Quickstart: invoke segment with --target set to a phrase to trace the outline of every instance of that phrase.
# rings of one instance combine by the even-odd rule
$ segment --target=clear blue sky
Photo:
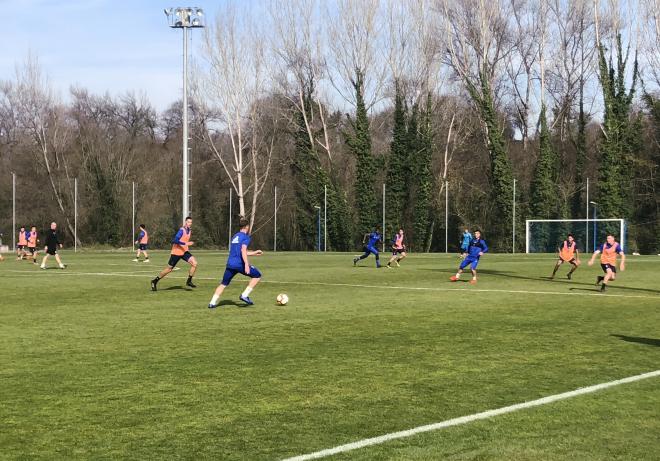
[[[0,80],[14,79],[15,65],[24,62],[29,51],[38,56],[43,69],[49,76],[52,84],[62,97],[67,98],[69,86],[75,84],[88,88],[92,93],[117,95],[129,91],[144,92],[155,107],[160,111],[180,97],[182,82],[182,30],[168,28],[163,8],[174,6],[197,6],[204,9],[208,19],[215,18],[220,0],[196,0],[181,3],[157,0],[0,0],[0,7],[5,19],[0,30],[0,41],[3,51],[0,55]],[[190,49],[193,53],[201,40],[201,31],[194,30]]]

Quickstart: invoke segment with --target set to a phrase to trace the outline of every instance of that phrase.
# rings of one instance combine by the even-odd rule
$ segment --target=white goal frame
[[[525,245],[526,253],[529,253],[530,245],[530,223],[551,222],[578,223],[584,223],[586,228],[585,250],[589,248],[589,227],[590,223],[609,222],[619,222],[620,233],[619,236],[619,243],[623,251],[626,238],[625,231],[625,220],[618,218],[603,219],[597,218],[599,219],[530,219],[526,220]]]

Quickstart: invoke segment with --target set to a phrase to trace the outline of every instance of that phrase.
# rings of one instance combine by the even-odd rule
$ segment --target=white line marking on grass
[[[660,370],[654,371],[617,380],[590,386],[525,402],[452,419],[437,423],[421,426],[406,430],[391,433],[376,437],[366,439],[311,453],[288,458],[282,461],[303,461],[321,458],[387,442],[392,440],[409,437],[418,434],[469,423],[474,421],[486,419],[520,410],[544,405],[586,394],[595,392],[612,387],[646,379],[660,376]]]
[[[495,293],[557,295],[562,296],[588,296],[618,298],[651,299],[660,299],[660,296],[611,294],[598,292],[588,293],[559,292],[549,291],[514,290],[495,289],[465,288],[414,287],[410,286],[374,285],[319,282],[289,281],[284,281],[262,280],[261,283],[269,284],[300,285],[359,288],[397,290],[422,291],[447,292],[472,292]],[[142,274],[154,274],[154,271],[143,271],[104,273],[106,272],[65,272],[53,269],[53,273],[57,273],[57,276],[80,276],[84,275],[91,276],[144,277]],[[29,271],[9,270],[4,273],[9,273],[26,274],[21,276],[52,275],[47,272],[37,271]],[[213,280],[218,281],[221,277],[194,277],[198,280]],[[169,279],[183,279],[188,276],[178,276],[175,275],[166,277]]]

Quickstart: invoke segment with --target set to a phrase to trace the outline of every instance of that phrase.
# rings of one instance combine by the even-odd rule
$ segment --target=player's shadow
[[[226,299],[222,300],[218,303],[218,307],[234,306],[235,307],[249,307],[251,306],[246,306],[245,303],[240,303],[232,300]]]
[[[611,334],[611,336],[618,338],[624,341],[629,342],[643,344],[653,346],[660,347],[660,339],[649,338],[641,337],[636,337],[618,334]]]
[[[186,290],[186,288],[182,286],[172,286],[162,289],[163,291],[176,290]]]

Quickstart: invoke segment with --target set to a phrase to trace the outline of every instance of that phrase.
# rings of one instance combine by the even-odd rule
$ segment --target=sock
[[[249,297],[249,295],[253,289],[253,288],[249,286],[247,287],[246,287],[244,291],[241,295],[243,297]]]
[[[187,283],[190,283],[192,280],[193,276],[190,276],[189,274],[187,281]]]
[[[455,277],[458,278],[460,278],[461,273],[456,273]]]
[[[219,299],[219,295],[215,295],[215,293],[211,299],[210,304],[213,305],[217,305],[217,303]]]

